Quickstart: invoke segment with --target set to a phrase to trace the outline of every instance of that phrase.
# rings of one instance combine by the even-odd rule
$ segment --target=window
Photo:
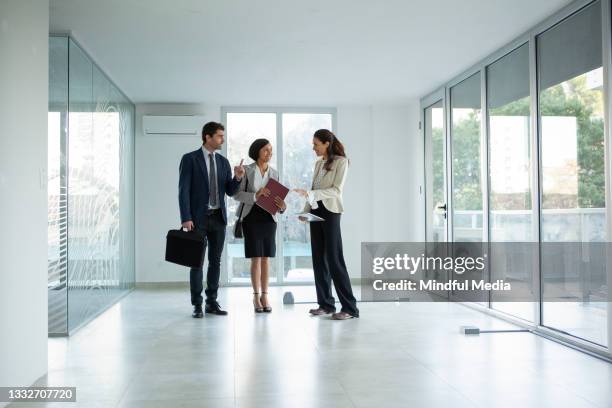
[[[426,167],[425,171],[426,185],[426,236],[428,242],[442,242],[446,241],[446,215],[445,210],[440,209],[446,205],[445,188],[445,150],[444,123],[444,114],[443,101],[441,100],[425,109],[424,121],[425,131],[425,151],[426,157],[425,161]]]
[[[589,242],[606,240],[606,221],[604,143],[604,107],[601,26],[601,5],[597,1],[537,37],[541,136],[541,238],[543,242]],[[544,264],[542,272],[543,298],[543,324],[605,346],[607,339],[607,315],[608,285],[606,271],[585,270],[579,258],[568,260],[564,253],[553,253],[551,248],[541,256],[551,261]]]
[[[328,114],[282,113],[283,166],[282,179],[288,187],[310,189],[313,175],[315,156],[312,150],[312,136],[316,130],[323,128],[332,129],[332,116]],[[282,239],[284,280],[288,282],[303,281],[313,281],[313,276],[310,245],[309,225],[299,221],[294,217],[287,217],[282,224]],[[288,201],[289,208],[295,208],[296,212],[300,212],[304,203],[293,194]]]
[[[453,241],[483,241],[483,201],[481,175],[482,154],[481,127],[481,76],[478,72],[451,88],[451,112],[452,118],[451,139],[452,145],[451,149],[453,216]]]
[[[276,131],[276,115],[272,113],[228,113],[226,120],[227,141],[226,141],[227,157],[232,167],[244,160],[244,164],[253,163],[248,156],[249,145],[256,139],[261,138],[269,139],[273,146],[273,154],[270,165],[277,168]],[[233,231],[237,217],[237,211],[240,203],[230,198],[227,203],[228,224],[226,232],[227,250],[226,255],[228,280],[233,283],[250,282],[250,261],[244,257],[244,247],[243,240],[234,238]],[[276,276],[276,266],[274,262],[270,262],[270,279],[274,280]]]
[[[428,242],[437,241],[435,203],[445,196],[450,210],[445,231],[453,242],[487,240],[489,275],[481,277],[492,282],[501,279],[512,281],[514,294],[510,299],[493,291],[482,305],[521,319],[526,327],[597,353],[608,344],[612,315],[609,311],[609,265],[606,252],[610,242],[612,212],[606,202],[609,197],[606,152],[610,153],[610,137],[605,126],[610,114],[605,108],[610,86],[604,71],[612,69],[609,56],[604,57],[604,51],[609,48],[610,2],[596,1],[573,3],[511,43],[480,61],[467,71],[421,100],[421,114],[424,120],[427,215],[425,233]],[[432,103],[441,99],[444,111],[448,110],[448,126],[443,129],[443,140],[436,150]],[[440,161],[431,156],[447,145],[450,150],[442,156],[447,159],[437,177],[434,172]],[[435,188],[447,173],[451,181],[438,192]],[[518,292],[527,300],[534,298],[537,302],[518,302]],[[481,108],[485,108],[485,126],[481,125]],[[502,246],[498,242],[512,242]]]
[[[537,222],[536,215],[532,208],[531,173],[530,97],[529,78],[529,44],[524,44],[487,67],[487,101],[489,148],[489,238],[490,242],[527,242],[533,240],[533,229]],[[491,280],[502,279],[513,282],[514,287],[521,285],[521,289],[533,293],[533,274],[532,262],[538,261],[535,256],[529,256],[528,247],[523,245],[504,246],[504,250],[491,253]],[[496,294],[492,292],[492,307],[529,321],[534,321],[534,308],[530,302],[496,302]]]
[[[232,166],[244,159],[245,165],[253,162],[248,156],[249,145],[257,138],[269,139],[273,147],[273,156],[270,164],[279,171],[281,182],[288,187],[309,189],[312,181],[312,174],[316,157],[312,150],[312,135],[318,129],[325,128],[333,130],[335,110],[331,109],[315,111],[309,110],[253,109],[233,109],[229,108],[224,110],[224,120],[226,124],[226,154]],[[281,216],[277,230],[277,256],[270,264],[270,283],[309,282],[313,281],[309,232],[308,225],[298,221],[294,214],[302,211],[305,201],[294,194],[289,194],[286,199],[288,208],[285,214]],[[244,284],[250,282],[250,261],[244,258],[243,240],[236,240],[233,236],[233,230],[237,216],[238,202],[230,198],[228,202],[227,250],[225,255],[228,284]]]

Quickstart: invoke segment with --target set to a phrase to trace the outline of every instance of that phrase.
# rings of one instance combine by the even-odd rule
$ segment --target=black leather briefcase
[[[206,244],[205,236],[203,232],[195,230],[189,231],[179,230],[169,230],[166,239],[166,247],[165,260],[177,264],[189,267],[202,267],[203,263]]]

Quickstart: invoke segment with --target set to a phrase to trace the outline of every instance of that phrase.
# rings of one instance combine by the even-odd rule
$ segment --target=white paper
[[[300,213],[295,215],[302,218],[302,221],[309,222],[317,222],[324,221],[324,219],[313,214],[309,213]],[[303,219],[304,217],[305,219],[305,220]]]

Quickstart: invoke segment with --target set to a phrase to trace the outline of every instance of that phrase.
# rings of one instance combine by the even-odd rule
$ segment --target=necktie
[[[209,161],[210,165],[209,178],[209,206],[213,207],[217,206],[217,200],[218,196],[217,192],[216,173],[215,165],[214,161],[214,157],[212,153],[209,153]]]

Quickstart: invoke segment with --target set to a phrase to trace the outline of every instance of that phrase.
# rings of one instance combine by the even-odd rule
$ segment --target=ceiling
[[[408,102],[432,90],[569,3],[569,0],[425,0],[421,1],[399,0],[302,0],[50,0],[50,32],[71,32],[115,83],[136,103],[204,103],[228,105],[294,105],[399,104]]]

